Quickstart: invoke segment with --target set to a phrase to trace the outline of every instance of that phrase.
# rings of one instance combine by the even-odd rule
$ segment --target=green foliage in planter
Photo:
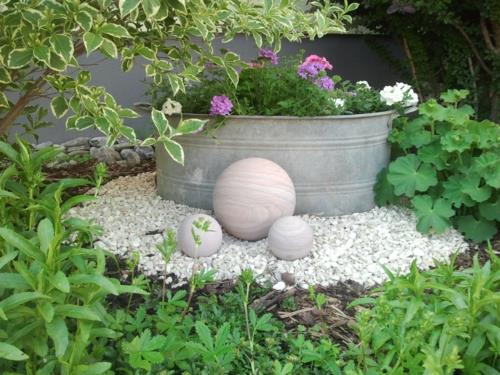
[[[472,267],[461,271],[455,270],[454,263],[440,265],[434,270],[423,273],[419,272],[414,262],[408,276],[396,276],[386,270],[390,280],[376,292],[379,298],[364,297],[351,304],[369,307],[358,314],[356,330],[359,336],[360,344],[350,349],[351,362],[345,369],[347,375],[373,375],[382,373],[419,375],[423,374],[450,375],[458,373],[464,374],[489,375],[497,374],[500,367],[500,313],[500,259],[490,250],[491,259],[481,266],[476,255]]]
[[[412,119],[405,117],[396,122],[389,139],[394,145],[400,155],[380,174],[376,189],[376,199],[378,204],[383,205],[398,202],[407,204],[414,209],[418,219],[417,229],[423,233],[432,232],[440,233],[453,224],[470,239],[479,242],[489,239],[496,233],[500,219],[500,126],[488,120],[478,121],[471,119],[475,111],[468,105],[459,105],[469,94],[464,90],[449,90],[441,95],[442,104],[433,99],[419,105],[419,115]]]
[[[32,154],[25,143],[18,141],[17,149],[0,141],[0,150],[12,163],[0,176],[0,373],[55,374],[102,374],[110,368],[111,363],[95,361],[88,347],[96,337],[115,338],[119,335],[108,327],[109,318],[105,306],[105,298],[109,295],[117,295],[123,293],[144,293],[139,288],[121,285],[118,280],[105,277],[105,255],[103,250],[87,248],[88,243],[97,232],[95,226],[81,219],[68,217],[67,212],[71,207],[94,198],[86,195],[62,199],[66,188],[87,185],[88,181],[81,179],[65,179],[46,185],[41,170],[43,163],[54,157],[59,151],[51,147]]]
[[[393,108],[382,101],[379,91],[369,87],[367,82],[352,83],[344,80],[338,75],[330,77],[335,89],[327,90],[316,85],[313,80],[302,78],[298,73],[298,68],[304,60],[303,52],[295,56],[280,58],[279,64],[274,64],[266,59],[261,57],[247,64],[240,72],[238,86],[234,86],[223,70],[216,66],[209,66],[198,82],[190,84],[186,93],[180,94],[176,97],[185,113],[204,114],[210,114],[211,101],[214,96],[224,95],[228,97],[234,106],[230,114],[235,115],[294,116],[319,116],[366,113],[388,110]],[[162,85],[153,84],[150,92],[155,109],[161,109],[164,102],[174,95],[170,87],[165,81]],[[325,72],[323,77],[328,77]]]
[[[4,135],[30,102],[51,95],[51,110],[56,118],[66,117],[67,128],[81,130],[93,127],[107,135],[111,145],[119,136],[135,142],[135,131],[124,121],[140,116],[133,110],[120,106],[105,88],[91,84],[91,73],[79,64],[77,57],[99,53],[107,58],[120,60],[123,72],[128,72],[133,68],[136,58],[146,59],[145,75],[158,84],[165,78],[174,94],[185,91],[185,82],[196,80],[207,61],[222,68],[235,86],[238,81],[237,68],[241,66],[240,58],[231,51],[219,56],[214,53],[212,45],[217,36],[229,43],[238,33],[252,37],[259,46],[265,42],[279,49],[281,38],[296,41],[304,37],[315,38],[329,32],[344,31],[344,23],[352,21],[348,13],[356,9],[357,4],[345,5],[311,3],[311,12],[305,12],[296,1],[282,0],[248,1],[225,0],[221,1],[186,0],[94,0],[90,1],[68,0],[39,0],[27,2],[5,0],[0,3],[0,86],[0,135]],[[14,95],[5,95],[12,90]]]

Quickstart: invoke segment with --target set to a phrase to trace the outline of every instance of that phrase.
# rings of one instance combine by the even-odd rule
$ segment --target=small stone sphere
[[[292,181],[284,169],[277,164],[269,160],[261,158],[248,158],[237,161],[226,168],[216,181],[213,194],[213,205],[215,216],[227,232],[240,239],[253,241],[262,239],[266,237],[272,224],[280,217],[293,215],[295,208],[296,200],[295,189]]]
[[[207,257],[217,252],[221,246],[222,242],[222,231],[218,222],[210,216],[203,214],[194,214],[186,217],[178,227],[177,236],[178,247],[187,255],[191,257]],[[196,241],[197,239],[199,243],[197,245]],[[192,235],[194,231],[195,236]]]
[[[278,258],[285,260],[293,260],[305,257],[309,254],[313,246],[313,231],[309,224],[299,217],[292,216],[288,216],[279,219],[273,224],[269,232],[268,239],[268,245],[272,253]]]

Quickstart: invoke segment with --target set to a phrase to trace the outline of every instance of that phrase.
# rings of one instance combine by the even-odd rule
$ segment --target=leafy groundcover
[[[176,290],[161,281],[147,279],[137,271],[138,255],[133,253],[129,260],[117,260],[104,250],[91,246],[100,230],[94,224],[68,215],[70,207],[93,199],[93,195],[76,195],[68,193],[84,186],[101,186],[104,172],[100,166],[91,179],[65,178],[48,182],[41,168],[59,152],[51,148],[34,152],[22,141],[13,146],[0,142],[0,150],[9,162],[0,175],[0,374],[22,374],[289,374],[498,374],[500,345],[499,319],[500,303],[500,261],[493,250],[480,262],[476,256],[471,267],[462,269],[453,264],[443,264],[428,272],[419,272],[414,263],[408,276],[397,276],[387,270],[389,281],[376,290],[366,291],[351,283],[325,289],[311,287],[307,292],[290,288],[282,292],[273,291],[267,286],[258,286],[251,271],[245,270],[238,279],[215,284],[212,270],[194,270],[188,286]],[[168,231],[158,249],[167,260],[175,249],[175,233]]]
[[[433,99],[419,105],[418,116],[413,118],[403,117],[397,121],[389,139],[395,148],[395,154],[399,156],[380,174],[376,188],[376,200],[379,205],[399,203],[407,205],[413,209],[418,219],[417,229],[424,233],[432,232],[439,233],[453,225],[469,239],[479,243],[490,239],[497,233],[500,220],[500,125],[487,120],[479,121],[473,119],[474,111],[469,105],[459,105],[468,95],[467,90],[449,90],[441,95],[442,104]]]

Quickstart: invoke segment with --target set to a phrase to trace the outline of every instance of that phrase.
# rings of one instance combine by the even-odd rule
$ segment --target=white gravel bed
[[[176,251],[166,268],[167,272],[175,274],[181,283],[189,279],[194,268],[216,269],[216,278],[220,280],[237,277],[243,269],[250,268],[258,275],[261,282],[268,281],[275,283],[280,280],[281,273],[288,272],[293,274],[298,285],[302,287],[313,284],[327,285],[351,279],[368,287],[387,279],[381,264],[396,272],[408,272],[411,261],[415,258],[420,269],[427,269],[434,264],[434,260],[447,261],[452,253],[467,250],[467,245],[462,236],[455,230],[449,230],[441,235],[423,235],[415,230],[415,216],[407,209],[397,208],[376,208],[368,212],[336,217],[301,216],[314,229],[314,245],[311,256],[293,261],[278,260],[267,248],[267,240],[252,242],[242,241],[224,233],[222,248],[212,257],[194,259],[184,255],[180,250]],[[96,245],[124,257],[135,251],[140,253],[140,269],[147,275],[163,275],[165,265],[155,246],[162,241],[162,235],[146,235],[146,232],[177,227],[187,214],[208,212],[161,199],[155,192],[155,173],[146,173],[133,177],[120,177],[103,186],[96,201],[74,208],[70,214],[93,220],[103,228],[103,233]]]

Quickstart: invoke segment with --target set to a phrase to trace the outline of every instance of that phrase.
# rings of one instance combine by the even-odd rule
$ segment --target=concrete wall
[[[334,67],[333,73],[353,81],[366,80],[374,87],[382,87],[386,84],[392,84],[400,78],[396,72],[371,48],[363,36],[349,35],[328,35],[318,40],[312,41],[306,40],[301,43],[293,43],[284,42],[280,56],[294,54],[303,49],[307,54],[315,54],[327,57]],[[122,73],[119,61],[107,59],[103,60],[102,56],[92,56],[88,58],[81,58],[79,62],[92,72],[92,84],[104,86],[117,100],[123,107],[132,107],[135,102],[148,102],[147,91],[150,85],[145,81],[144,62],[137,61],[132,71],[127,73]],[[64,121],[55,119],[50,115],[48,120],[54,122],[55,127],[39,130],[40,142],[46,141],[61,142],[82,135],[93,135],[98,133],[94,131],[79,132],[66,130],[64,126]],[[257,49],[251,40],[240,37],[222,47],[234,51],[247,60],[255,58]],[[149,116],[145,116],[128,121],[135,128],[139,137],[149,132],[150,126]],[[396,57],[403,57],[403,53],[396,43],[387,37],[380,36],[378,42],[385,44]],[[20,131],[17,127],[11,130],[11,136]]]

